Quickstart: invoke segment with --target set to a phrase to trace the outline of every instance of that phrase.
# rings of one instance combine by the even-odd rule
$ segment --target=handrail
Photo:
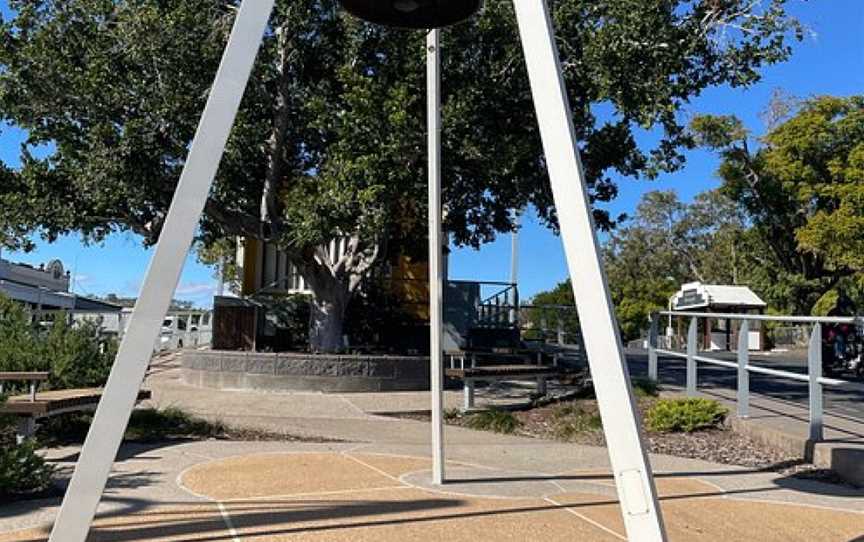
[[[755,365],[748,364],[745,369],[750,372],[762,374],[804,382],[809,382],[810,379],[808,374],[781,370]],[[704,356],[696,355],[692,358],[700,362],[729,368],[738,369],[737,363]],[[819,383],[823,385],[834,386],[847,386],[855,384],[848,381],[823,377],[819,377]],[[662,349],[654,349],[658,355],[687,359],[688,355],[686,353]]]
[[[772,321],[802,323],[862,323],[862,317],[823,317],[801,316],[771,315],[731,313],[714,313],[678,311],[658,311],[658,314],[665,316],[672,316],[737,320]]]

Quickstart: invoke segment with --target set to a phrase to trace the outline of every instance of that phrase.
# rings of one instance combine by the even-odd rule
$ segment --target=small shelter
[[[703,284],[699,282],[691,282],[683,285],[669,300],[670,310],[709,313],[762,314],[767,304],[747,286]],[[727,318],[710,319],[706,317],[700,347],[707,350],[732,350],[737,343],[737,330],[732,329],[732,321]],[[759,322],[753,321],[750,328],[748,342],[750,350],[760,350],[764,342]],[[667,335],[672,334],[671,319]],[[683,329],[679,329],[677,333],[681,335]],[[679,319],[679,328],[682,324]]]

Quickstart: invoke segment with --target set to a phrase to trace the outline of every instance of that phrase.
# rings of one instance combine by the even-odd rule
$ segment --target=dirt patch
[[[744,467],[830,483],[842,483],[835,473],[817,468],[800,457],[766,445],[750,437],[734,432],[728,425],[717,428],[686,433],[663,433],[646,431],[645,435],[650,453],[670,455]],[[500,415],[513,417],[517,423],[511,434],[527,437],[576,443],[582,445],[606,447],[596,399],[575,399],[506,412]],[[477,424],[477,417],[483,414],[465,414],[455,411],[448,411],[445,415],[446,424],[482,430],[482,424]],[[394,414],[401,418],[429,421],[430,416],[427,412]],[[645,413],[657,399],[652,397],[639,397],[638,404],[640,412]]]

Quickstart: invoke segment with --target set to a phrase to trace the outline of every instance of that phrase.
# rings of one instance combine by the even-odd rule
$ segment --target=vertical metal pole
[[[164,317],[168,309],[233,124],[275,0],[246,0],[241,6],[192,145],[130,322],[121,344],[106,386],[49,540],[53,542],[85,542],[142,382]]]
[[[656,349],[658,340],[659,314],[653,312],[650,316],[650,322],[648,338],[648,379],[655,382],[658,380],[658,362]]]
[[[749,324],[748,320],[742,320],[739,330],[737,349],[737,360],[738,364],[737,373],[737,413],[739,418],[744,418],[749,417],[749,372],[748,368],[749,360]]]
[[[665,531],[657,499],[656,489],[638,424],[637,411],[631,389],[629,375],[603,267],[575,133],[549,10],[545,0],[514,0],[515,8],[543,145],[577,308],[590,317],[580,319],[584,341],[600,412],[628,539],[637,542],[665,540]]]
[[[427,38],[428,161],[429,266],[430,316],[430,344],[431,390],[433,482],[440,485],[444,482],[443,403],[442,331],[443,325],[443,277],[442,272],[441,161],[440,64],[440,31],[436,29],[429,31]]]
[[[686,361],[686,392],[688,396],[695,396],[697,392],[697,366],[695,358],[697,350],[697,318],[693,317],[690,321],[688,331],[686,352],[687,356]]]
[[[519,254],[519,230],[515,229],[511,234],[511,252],[510,271],[511,297],[510,323],[514,325],[518,324],[518,310],[519,306],[518,291],[518,276]],[[521,213],[517,210],[514,217],[517,229],[518,228],[521,221]]]
[[[822,375],[822,340],[821,323],[815,323],[813,329],[809,344],[808,355],[809,396],[810,440],[814,442],[822,441],[824,437],[823,430],[823,405],[822,386],[818,380]]]

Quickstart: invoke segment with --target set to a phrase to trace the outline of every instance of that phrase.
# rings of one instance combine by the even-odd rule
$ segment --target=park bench
[[[449,357],[450,367],[444,370],[447,377],[462,381],[464,395],[463,410],[467,411],[474,408],[475,382],[485,382],[532,379],[537,381],[537,393],[545,396],[547,392],[547,380],[559,376],[567,371],[557,366],[557,358],[553,358],[553,366],[542,365],[542,352],[533,351],[508,350],[499,352],[493,351],[458,351],[444,353]],[[480,365],[483,360],[490,361],[494,363],[487,365]],[[526,357],[532,360],[534,364],[525,362]]]
[[[87,412],[95,410],[102,396],[103,390],[99,388],[90,388],[38,391],[40,383],[47,381],[49,377],[48,372],[0,372],[0,394],[4,391],[6,382],[29,382],[29,394],[10,396],[4,404],[0,405],[0,415],[10,415],[18,418],[17,434],[19,443],[34,434],[37,420],[71,412]],[[137,401],[142,401],[150,398],[151,394],[150,390],[139,390]]]

